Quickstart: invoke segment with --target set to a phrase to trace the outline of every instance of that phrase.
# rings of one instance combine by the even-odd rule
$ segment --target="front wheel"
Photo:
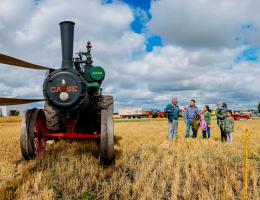
[[[47,129],[45,115],[43,110],[39,109],[28,109],[23,117],[21,124],[20,137],[20,144],[21,152],[24,158],[24,159],[29,160],[36,158],[42,157],[45,151],[46,143],[46,139],[43,138],[42,135]]]

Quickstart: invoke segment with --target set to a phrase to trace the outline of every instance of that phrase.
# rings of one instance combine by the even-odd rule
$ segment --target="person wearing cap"
[[[221,134],[221,141],[224,142],[222,141],[227,141],[227,136],[224,129],[226,117],[226,113],[228,110],[227,104],[225,102],[221,102],[219,105],[218,103],[219,107],[216,112],[217,120],[217,125],[219,126]]]
[[[177,98],[173,98],[171,103],[167,105],[164,111],[167,113],[168,119],[168,127],[169,125],[168,134],[168,138],[169,140],[173,140],[176,139],[178,126],[178,121],[180,110],[178,104],[178,100]]]

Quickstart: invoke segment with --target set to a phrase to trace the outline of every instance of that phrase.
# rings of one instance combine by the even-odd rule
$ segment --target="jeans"
[[[227,134],[227,140],[228,144],[232,144],[232,132],[228,133]]]
[[[191,123],[192,119],[187,119],[186,122],[186,133],[185,138],[189,138],[190,134]],[[193,129],[192,128],[193,136],[191,137],[196,138],[197,136],[197,131]]]
[[[221,141],[224,142],[222,141],[227,141],[227,135],[221,126],[220,125],[221,137]]]
[[[173,119],[173,121],[168,123],[169,127],[168,135],[168,139],[171,140],[175,139],[177,135],[178,124],[178,120]]]
[[[207,130],[203,131],[202,132],[203,138],[208,138],[209,140],[210,136],[210,128],[207,124]]]

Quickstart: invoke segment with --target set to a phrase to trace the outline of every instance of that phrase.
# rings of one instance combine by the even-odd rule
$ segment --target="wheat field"
[[[221,143],[218,128],[213,120],[212,137],[209,141],[202,138],[200,131],[198,139],[184,139],[185,126],[183,121],[179,121],[178,137],[176,141],[170,142],[168,149],[160,145],[166,140],[167,130],[167,120],[125,121],[115,123],[116,147],[116,163],[110,167],[104,167],[100,165],[97,157],[98,149],[95,142],[61,142],[49,144],[46,156],[42,159],[27,162],[22,159],[19,146],[19,120],[11,120],[7,121],[1,120],[0,125],[0,151],[1,155],[0,164],[0,199],[62,199],[66,200],[73,199],[134,199],[160,199],[164,200],[171,199],[221,199],[243,199],[243,182],[244,164],[243,157],[245,128],[249,129],[250,136],[249,141],[249,154],[248,158],[249,168],[248,198],[254,200],[260,199],[260,120],[240,121],[235,123],[234,141],[232,145]]]

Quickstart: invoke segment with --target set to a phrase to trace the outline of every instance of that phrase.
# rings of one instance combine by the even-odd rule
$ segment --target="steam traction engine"
[[[50,69],[44,82],[43,87],[43,91],[45,102],[44,110],[40,109],[31,109],[27,110],[23,118],[20,136],[21,151],[24,158],[28,160],[43,156],[45,151],[46,143],[49,140],[58,140],[62,139],[73,140],[81,140],[94,139],[100,141],[100,160],[105,163],[111,163],[114,159],[114,150],[113,117],[113,96],[102,95],[101,84],[105,77],[105,71],[101,66],[92,66],[91,49],[91,42],[87,43],[87,52],[79,52],[77,57],[73,59],[74,22],[65,21],[60,23],[62,52],[62,64],[60,69]]]

